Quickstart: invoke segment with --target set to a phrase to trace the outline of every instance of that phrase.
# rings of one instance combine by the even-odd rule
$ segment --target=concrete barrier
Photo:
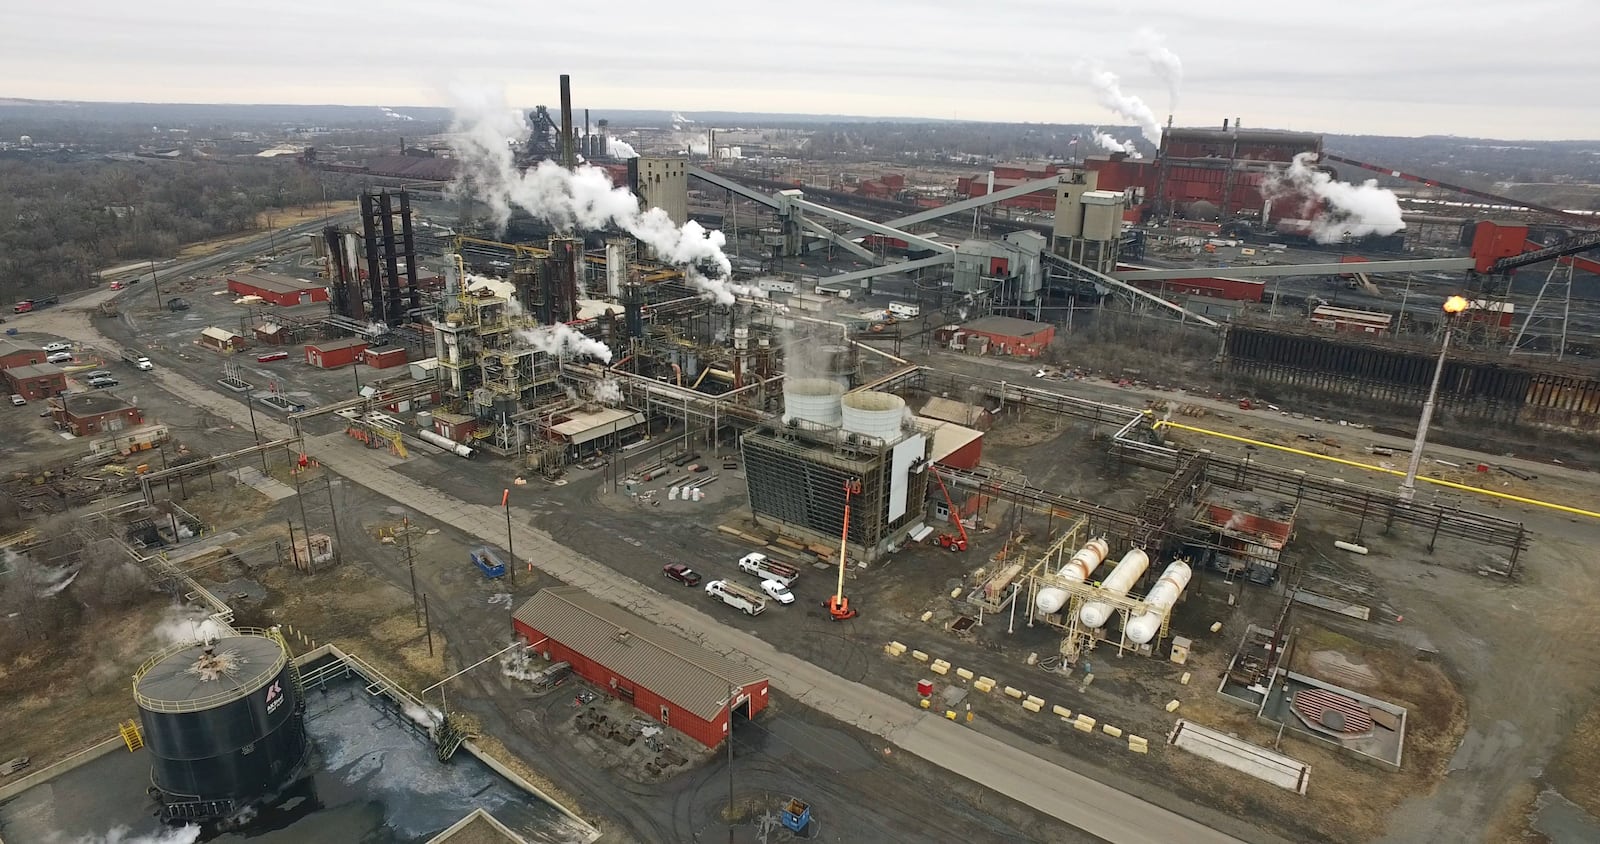
[[[1109,724],[1106,724],[1101,727],[1104,733],[1118,739],[1123,735],[1123,731],[1119,728]]]
[[[1176,711],[1180,705],[1180,700],[1174,699],[1166,703],[1165,710],[1170,713]]]
[[[933,673],[941,675],[947,674],[951,666],[947,661],[941,660],[936,660],[930,665],[930,669]]]
[[[1032,698],[1024,700],[1022,704],[1023,708],[1031,712],[1040,712],[1042,708],[1041,704],[1035,702]]]
[[[1023,691],[1006,685],[1003,690],[1004,694],[1015,699],[1022,699],[1025,695]]]
[[[987,693],[991,692],[994,687],[994,681],[988,678],[980,678],[973,683],[973,688],[980,692]]]
[[[1052,713],[1064,719],[1068,719],[1072,718],[1072,714],[1071,710],[1059,705],[1052,706]]]
[[[974,678],[974,673],[970,669],[962,668],[958,668],[954,671],[959,678],[970,681]]]
[[[1038,708],[1042,708],[1045,702],[1044,699],[1034,695],[1027,695],[1024,701],[1032,703]]]
[[[885,652],[890,656],[896,657],[904,654],[907,650],[907,646],[898,642],[890,642],[885,648]]]
[[[912,657],[918,661],[927,662],[930,658],[927,653],[919,650],[912,650],[911,653]]]
[[[1080,714],[1075,720],[1073,725],[1076,730],[1088,733],[1093,732],[1097,721],[1091,717]]]

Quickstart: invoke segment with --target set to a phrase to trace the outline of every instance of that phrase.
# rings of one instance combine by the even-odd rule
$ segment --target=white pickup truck
[[[738,564],[741,571],[755,576],[763,580],[776,580],[787,586],[792,586],[799,576],[799,570],[791,565],[770,559],[767,555],[757,552],[746,555],[740,559]]]
[[[709,595],[752,616],[765,612],[767,605],[767,599],[759,593],[729,581],[714,580],[706,584],[705,591]]]

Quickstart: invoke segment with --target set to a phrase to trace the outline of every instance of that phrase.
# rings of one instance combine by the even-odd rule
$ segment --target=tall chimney
[[[590,111],[587,107],[585,110],[585,123],[583,141],[584,149],[584,153],[587,158],[595,158],[597,154],[593,148],[592,141],[592,136],[590,130]]]
[[[562,122],[562,147],[563,165],[570,170],[575,167],[575,152],[573,142],[573,119],[571,101],[570,75],[560,74],[560,103]]]

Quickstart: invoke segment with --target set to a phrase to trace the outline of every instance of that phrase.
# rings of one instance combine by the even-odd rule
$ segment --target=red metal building
[[[987,341],[987,353],[993,354],[1035,357],[1043,351],[1055,337],[1055,325],[1005,316],[986,316],[971,321],[961,326],[959,333],[966,336],[966,344],[971,345],[973,337],[981,337]]]
[[[407,357],[407,350],[403,347],[366,348],[362,356],[365,364],[375,369],[384,369],[404,365],[408,362]]]
[[[995,190],[999,191],[1031,181],[1048,178],[1060,172],[1062,166],[1054,163],[1034,167],[1015,165],[1004,165],[993,168]],[[1055,191],[1045,190],[1039,192],[1000,201],[998,206],[1047,213],[1055,211],[1057,199]],[[989,173],[958,178],[957,193],[964,198],[973,198],[987,195]]]
[[[307,363],[319,368],[332,369],[356,363],[368,347],[368,342],[358,338],[343,338],[334,340],[321,341],[305,344],[304,349]]]
[[[328,301],[328,290],[326,286],[270,273],[249,273],[228,278],[228,291],[240,296],[256,296],[271,303],[286,307],[295,305]]]
[[[575,587],[545,587],[513,614],[513,630],[530,644],[530,649],[552,661],[570,663],[574,672],[606,692],[628,702],[655,719],[713,748],[728,736],[730,714],[737,712],[749,719],[766,707],[769,699],[768,678],[755,670],[662,630],[621,609]]]

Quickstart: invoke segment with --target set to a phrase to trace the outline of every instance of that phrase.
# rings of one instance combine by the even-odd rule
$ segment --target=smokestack
[[[1222,131],[1228,131],[1230,127],[1229,123],[1229,119],[1225,118],[1223,122]]]
[[[572,170],[575,166],[575,152],[573,144],[573,119],[571,101],[570,75],[560,74],[560,96],[563,166]]]
[[[591,158],[596,157],[597,153],[594,151],[592,143],[592,136],[590,132],[590,110],[586,108],[585,114],[584,140],[586,157]]]

